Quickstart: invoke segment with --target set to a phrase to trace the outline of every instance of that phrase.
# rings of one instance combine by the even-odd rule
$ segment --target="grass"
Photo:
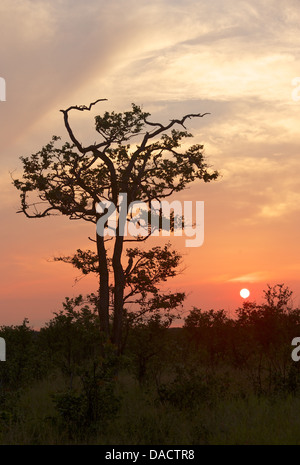
[[[64,381],[62,377],[51,378],[41,381],[30,388],[22,392],[15,406],[14,416],[1,423],[0,444],[89,444],[112,445],[195,445],[199,444],[218,445],[300,445],[300,397],[290,395],[286,396],[226,395],[219,395],[208,402],[199,400],[195,408],[182,410],[166,402],[162,403],[158,400],[154,386],[140,387],[127,373],[120,377],[116,392],[121,397],[121,407],[116,417],[111,419],[106,426],[82,437],[70,437],[66,430],[61,431],[57,426],[57,413],[50,395],[64,387]]]

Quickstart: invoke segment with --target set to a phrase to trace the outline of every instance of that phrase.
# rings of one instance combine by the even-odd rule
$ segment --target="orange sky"
[[[6,79],[7,102],[0,102],[1,206],[1,285],[0,324],[20,324],[25,316],[35,328],[50,319],[64,298],[95,290],[95,279],[87,277],[74,286],[74,280],[78,273],[66,265],[48,261],[55,255],[72,253],[78,247],[92,246],[86,237],[94,234],[91,225],[58,218],[30,220],[16,213],[18,206],[18,192],[12,187],[9,172],[20,173],[19,157],[36,152],[56,134],[67,140],[60,110],[74,104],[88,104],[98,98],[108,98],[108,103],[99,103],[94,112],[76,117],[74,124],[84,141],[94,142],[93,121],[95,114],[108,110],[127,111],[133,101],[152,113],[152,120],[164,122],[187,113],[210,112],[205,118],[189,122],[188,128],[194,135],[194,142],[204,144],[207,159],[223,176],[212,184],[197,184],[179,195],[180,200],[203,200],[205,204],[205,245],[196,249],[184,248],[182,239],[174,239],[174,245],[183,251],[185,271],[169,284],[171,288],[188,292],[185,311],[194,306],[227,310],[232,313],[241,303],[238,290],[248,286],[252,298],[260,302],[265,284],[287,283],[294,291],[294,306],[300,305],[299,257],[300,195],[300,134],[299,130],[300,102],[292,99],[292,80],[300,74],[299,32],[300,14],[298,2],[289,0],[279,5],[274,1],[192,0],[140,1],[132,0],[109,2],[91,0],[87,2],[72,0],[61,1],[2,0],[0,6],[0,76]],[[164,244],[164,238],[157,238],[155,243]]]

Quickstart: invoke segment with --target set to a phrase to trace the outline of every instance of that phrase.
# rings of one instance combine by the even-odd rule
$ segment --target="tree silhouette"
[[[171,277],[177,276],[180,272],[179,266],[181,262],[181,255],[176,251],[171,249],[171,244],[169,243],[163,247],[159,246],[153,247],[149,250],[142,250],[137,247],[127,249],[125,253],[129,263],[124,271],[125,280],[124,289],[124,298],[122,351],[125,347],[129,331],[132,327],[145,322],[149,318],[154,318],[159,315],[162,309],[164,319],[171,320],[179,316],[173,313],[183,302],[185,298],[185,292],[180,292],[160,291],[161,284]],[[70,264],[81,271],[84,276],[90,273],[99,274],[99,261],[97,255],[94,251],[78,249],[74,255],[55,257],[54,260]],[[113,310],[113,304],[114,286],[110,283],[110,306]],[[99,297],[92,294],[90,297],[92,302],[98,304]],[[109,274],[112,275],[112,268],[111,259],[108,259],[108,266]],[[135,308],[132,312],[131,307]]]
[[[106,201],[112,202],[118,214],[115,236],[106,237],[109,226],[105,221],[102,235],[97,232],[95,240],[96,253],[80,252],[85,261],[86,268],[95,266],[99,277],[99,290],[98,309],[101,331],[120,349],[122,342],[122,334],[124,307],[124,291],[129,270],[134,277],[135,262],[142,259],[137,251],[127,253],[128,264],[123,266],[124,244],[129,240],[122,235],[123,219],[121,215],[120,194],[126,194],[129,206],[133,201],[142,201],[150,206],[152,200],[159,201],[185,189],[187,185],[196,180],[207,182],[217,179],[219,173],[210,169],[204,158],[202,145],[197,144],[180,151],[181,143],[192,136],[186,129],[185,124],[188,119],[202,117],[206,114],[188,114],[179,119],[173,119],[166,124],[149,121],[150,114],[142,111],[140,106],[132,103],[132,109],[123,113],[106,112],[101,116],[95,116],[95,127],[100,140],[90,145],[84,146],[75,135],[69,120],[70,111],[90,111],[95,104],[106,99],[100,99],[87,106],[72,106],[62,111],[65,125],[70,141],[58,147],[60,138],[54,135],[52,140],[39,151],[29,157],[21,157],[23,165],[23,178],[13,180],[14,185],[20,192],[21,207],[20,211],[29,218],[40,218],[59,213],[68,217],[72,220],[82,220],[96,224],[106,215],[108,209],[98,207]],[[111,289],[113,289],[113,328],[110,336],[109,314]],[[147,235],[135,237],[136,241],[144,241],[152,234],[150,225]],[[111,288],[109,268],[111,267],[113,275],[113,283]],[[130,220],[128,208],[125,212],[126,222]],[[134,144],[129,143],[135,136],[138,141]]]

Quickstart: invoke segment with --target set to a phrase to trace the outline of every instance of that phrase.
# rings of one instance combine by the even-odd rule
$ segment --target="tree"
[[[156,313],[146,319],[142,317],[134,320],[132,330],[129,337],[128,352],[132,358],[135,375],[141,385],[146,381],[149,369],[149,365],[152,365],[152,374],[157,381],[163,367],[165,368],[164,363],[167,354],[169,357],[170,343],[170,338],[167,337],[169,328],[172,322],[172,315],[168,318],[163,315]]]
[[[237,318],[235,322],[235,338],[237,342],[236,352],[240,365],[247,366],[254,382],[255,388],[262,392],[268,390],[280,388],[289,383],[289,376],[294,374],[290,371],[291,363],[291,342],[295,333],[299,327],[299,309],[292,307],[292,297],[293,291],[287,286],[283,284],[277,284],[273,286],[267,285],[267,289],[263,291],[264,300],[260,305],[255,302],[243,302],[243,306],[237,309]]]
[[[99,360],[101,341],[99,330],[99,319],[93,308],[93,303],[80,295],[74,299],[67,298],[62,304],[62,309],[58,312],[54,312],[54,317],[39,331],[39,342],[40,350],[46,353],[48,359],[55,365],[60,367],[63,373],[69,378],[71,387],[74,374],[77,368],[87,361],[92,362]]]
[[[218,360],[224,359],[228,352],[229,338],[232,325],[224,309],[215,311],[214,309],[203,311],[202,309],[194,307],[185,319],[184,328],[191,342],[196,345],[195,346],[198,353],[201,346],[208,353],[210,365],[213,366],[216,364]]]
[[[123,330],[123,334],[121,346],[121,351],[124,350],[127,340],[129,330],[138,324],[146,323],[147,318],[152,318],[159,314],[163,309],[163,319],[172,320],[180,316],[171,312],[175,310],[182,304],[185,298],[185,292],[164,292],[160,290],[160,285],[169,278],[177,275],[180,271],[179,266],[181,262],[181,255],[171,248],[171,244],[169,243],[162,247],[159,246],[153,247],[149,250],[142,250],[137,247],[126,249],[126,256],[128,260],[128,265],[124,271],[125,281],[124,287]],[[65,263],[71,264],[85,275],[90,273],[99,274],[99,264],[97,254],[90,250],[84,250],[78,249],[74,255],[55,257],[54,261],[61,261]],[[110,306],[113,310],[113,296],[114,288],[112,284],[110,286]],[[90,295],[92,302],[98,306],[99,295]],[[112,274],[111,260],[108,260],[108,265],[109,275]]]
[[[108,201],[115,205],[118,216],[115,237],[106,237],[105,233],[110,225],[105,221],[103,234],[97,233],[94,241],[96,245],[95,256],[87,251],[86,260],[87,267],[97,264],[97,273],[99,277],[99,289],[98,310],[101,331],[110,336],[109,314],[110,298],[110,285],[109,266],[113,272],[113,325],[111,337],[113,343],[120,349],[122,342],[122,334],[124,307],[124,293],[127,269],[134,269],[134,258],[138,261],[140,257],[136,251],[127,254],[128,262],[126,266],[122,263],[125,242],[129,241],[122,235],[123,219],[121,215],[121,194],[126,194],[129,206],[133,201],[143,201],[150,207],[152,199],[159,201],[185,189],[187,185],[198,179],[207,182],[217,179],[219,173],[210,169],[204,158],[202,145],[196,144],[180,152],[181,142],[193,136],[186,130],[185,123],[190,118],[202,117],[206,114],[187,114],[181,119],[173,119],[166,125],[150,121],[150,114],[142,111],[141,107],[132,103],[132,109],[123,113],[105,112],[103,116],[95,116],[95,128],[101,140],[85,147],[76,137],[69,121],[70,111],[90,111],[95,104],[106,99],[100,99],[87,106],[72,106],[62,111],[65,125],[70,140],[57,148],[60,137],[53,136],[52,140],[39,151],[29,157],[21,157],[23,165],[23,178],[13,180],[14,185],[20,192],[21,212],[29,218],[40,218],[59,213],[68,217],[72,220],[83,220],[98,225],[107,213],[107,209],[98,207]],[[144,241],[152,234],[150,225],[147,236],[139,236],[133,240]],[[125,211],[126,221],[131,220],[127,206]],[[127,143],[135,136],[139,140],[134,144]]]

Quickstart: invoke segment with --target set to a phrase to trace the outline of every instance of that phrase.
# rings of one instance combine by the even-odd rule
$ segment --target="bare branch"
[[[149,139],[151,139],[156,136],[172,128],[176,124],[183,126],[185,130],[186,129],[184,125],[185,121],[189,118],[202,117],[210,113],[200,113],[196,114],[188,114],[184,116],[181,120],[177,119],[171,120],[169,124],[165,126],[159,123],[153,123],[149,122],[151,126],[158,126],[158,129],[151,133],[146,133],[141,144],[132,156],[126,170],[124,178],[125,182],[128,182],[129,176],[140,153],[144,150]],[[146,120],[144,121],[149,124]]]
[[[137,238],[135,239],[124,239],[124,242],[142,242],[146,241],[151,235],[151,231],[147,236],[137,236]]]
[[[160,133],[169,129],[176,124],[183,126],[185,130],[186,128],[184,125],[186,119],[196,118],[198,117],[202,117],[211,114],[207,112],[202,114],[201,113],[195,114],[188,114],[184,116],[181,120],[177,119],[170,120],[169,124],[164,126],[160,123],[156,123],[150,122],[145,120],[146,124],[153,126],[158,126],[159,129],[158,129],[152,133],[150,135],[151,138]]]
[[[17,213],[24,213],[26,217],[31,218],[40,218],[48,216],[51,216],[51,214],[48,212],[52,210],[57,210],[56,208],[52,207],[47,208],[47,209],[43,211],[45,212],[39,213],[38,212],[33,215],[32,215],[27,212],[27,208],[23,207],[22,209],[16,212]],[[53,216],[57,216],[58,214],[57,215],[53,214],[52,215]]]
[[[80,152],[84,154],[88,152],[89,151],[91,151],[93,146],[91,146],[84,148],[81,143],[77,140],[70,126],[69,121],[69,117],[68,115],[70,110],[86,111],[84,110],[90,111],[92,107],[93,106],[97,103],[101,101],[105,101],[108,99],[99,99],[94,102],[93,102],[88,106],[84,105],[78,106],[70,106],[68,109],[64,110],[59,110],[63,113],[64,117],[64,123],[70,138]],[[108,143],[106,142],[101,143],[103,144],[98,144],[98,149],[101,145],[105,145]]]
[[[92,107],[93,106],[97,104],[98,102],[103,101],[107,101],[107,99],[99,99],[95,101],[89,104],[91,105],[87,106],[85,105],[75,106],[71,106],[66,110],[59,110],[64,113],[64,112],[68,112],[73,109],[75,109],[81,111],[87,110],[90,111]]]

